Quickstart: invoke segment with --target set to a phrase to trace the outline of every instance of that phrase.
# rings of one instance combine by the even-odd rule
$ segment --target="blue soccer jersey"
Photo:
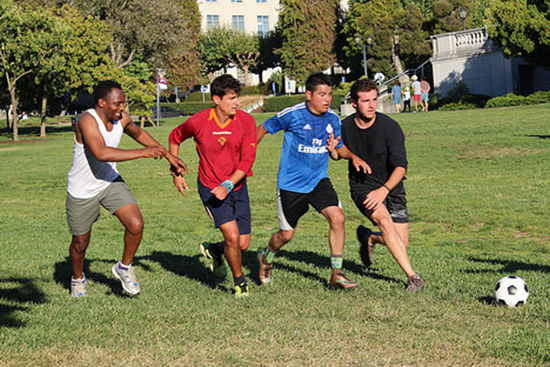
[[[301,193],[310,193],[324,177],[328,177],[327,171],[328,169],[329,153],[326,147],[328,135],[333,131],[335,139],[341,136],[341,125],[339,117],[331,110],[322,115],[315,115],[308,110],[305,101],[292,107],[286,109],[264,122],[265,129],[272,134],[284,129],[284,140],[282,148],[278,176],[278,187],[284,190]],[[341,139],[336,147],[339,148],[343,146]]]

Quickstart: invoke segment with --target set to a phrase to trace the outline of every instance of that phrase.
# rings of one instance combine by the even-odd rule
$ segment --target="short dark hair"
[[[120,84],[114,81],[110,80],[105,80],[99,82],[94,89],[93,94],[94,100],[96,105],[98,103],[99,99],[105,99],[112,89],[118,89],[122,90],[122,88]]]
[[[332,81],[328,76],[321,72],[310,74],[306,81],[306,90],[312,92],[314,92],[319,85],[326,85],[330,87],[334,86]]]
[[[357,102],[358,98],[358,93],[361,92],[369,92],[375,89],[378,95],[378,88],[376,82],[370,79],[368,79],[362,78],[364,79],[359,79],[355,81],[350,90],[350,96],[352,101]]]
[[[240,82],[232,76],[228,74],[223,74],[212,81],[210,88],[211,96],[217,96],[221,98],[226,94],[231,91],[237,94],[240,94],[241,88]]]

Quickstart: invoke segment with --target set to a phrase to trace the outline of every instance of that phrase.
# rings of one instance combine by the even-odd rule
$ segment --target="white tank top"
[[[73,152],[73,160],[71,168],[68,174],[68,186],[67,190],[70,195],[76,198],[84,199],[94,197],[109,186],[113,181],[119,177],[119,173],[116,168],[116,162],[102,162],[97,159],[86,145],[78,143],[75,135],[75,142]],[[94,108],[86,110],[96,119],[99,130],[104,139],[106,145],[114,148],[118,148],[123,132],[122,124],[118,121],[113,122],[114,127],[112,131],[107,131],[105,125],[98,115]]]

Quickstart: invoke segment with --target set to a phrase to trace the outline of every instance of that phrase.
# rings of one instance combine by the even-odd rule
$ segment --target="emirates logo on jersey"
[[[226,138],[222,136],[223,137],[221,137],[217,140],[220,146],[223,146],[221,147],[225,146],[225,145],[227,141],[227,139]]]

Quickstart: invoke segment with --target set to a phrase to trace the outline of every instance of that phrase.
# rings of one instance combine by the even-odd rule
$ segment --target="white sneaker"
[[[74,279],[74,277],[71,277],[71,296],[76,298],[81,297],[86,297],[87,295],[86,277],[85,276],[83,272],[83,277],[80,279]]]
[[[116,278],[120,280],[123,288],[125,291],[132,295],[136,295],[140,293],[140,287],[137,281],[137,279],[134,273],[133,267],[129,266],[128,271],[120,267],[121,263],[120,261],[112,267],[112,272]]]

